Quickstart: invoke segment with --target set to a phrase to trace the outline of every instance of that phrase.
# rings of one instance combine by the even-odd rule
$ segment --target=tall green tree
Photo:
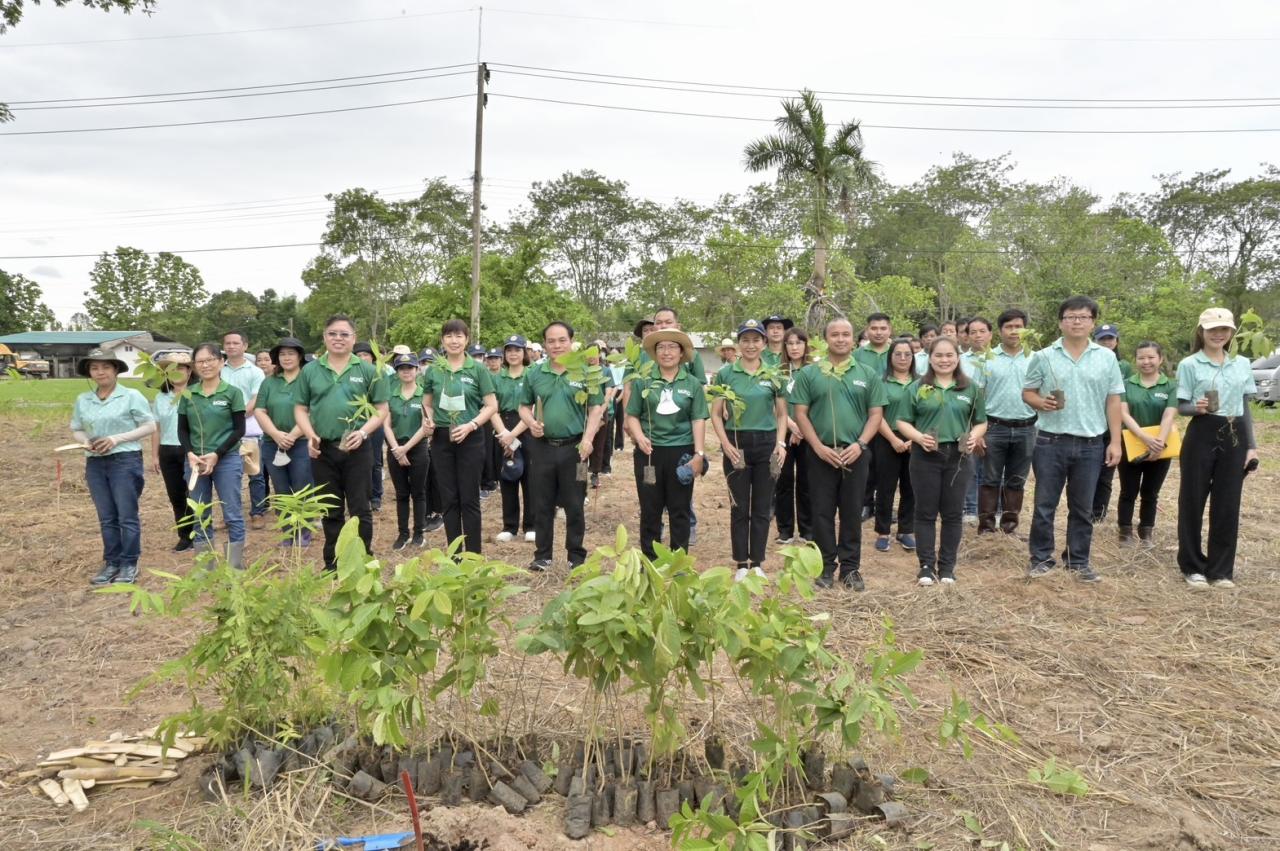
[[[199,329],[198,311],[208,298],[203,279],[198,269],[177,255],[163,252],[153,258],[138,248],[119,247],[112,253],[103,252],[90,272],[91,288],[86,294],[85,307],[95,327],[119,330],[148,330],[186,342],[191,342]]]
[[[18,273],[8,273],[0,268],[0,333],[9,333],[21,331],[52,329],[57,323],[53,313],[41,300],[42,294],[39,284]]]
[[[828,250],[841,221],[836,212],[849,216],[853,191],[876,180],[876,164],[865,158],[860,124],[855,120],[839,125],[829,137],[823,107],[815,93],[806,89],[801,92],[799,100],[782,101],[783,115],[775,121],[778,133],[750,142],[745,149],[745,167],[752,172],[776,170],[780,178],[798,178],[808,183],[812,193],[806,228],[813,241],[813,270],[806,287],[809,326],[817,327],[833,306],[826,295]]]
[[[227,330],[237,329],[244,333],[250,346],[255,349],[270,348],[279,338],[291,335],[298,338],[310,349],[318,349],[320,341],[306,315],[300,311],[297,296],[280,297],[273,289],[266,289],[261,297],[242,289],[214,292],[200,312],[200,328],[198,337],[203,340],[219,340]]]

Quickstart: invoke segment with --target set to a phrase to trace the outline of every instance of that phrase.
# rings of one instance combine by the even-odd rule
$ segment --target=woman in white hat
[[[1200,315],[1191,354],[1180,362],[1177,372],[1177,393],[1180,413],[1191,417],[1181,451],[1178,527],[1178,563],[1188,585],[1197,589],[1209,587],[1234,588],[1233,576],[1238,534],[1241,496],[1245,474],[1257,466],[1258,456],[1248,399],[1257,392],[1249,359],[1226,351],[1237,329],[1231,312],[1222,308],[1209,308]],[[1206,501],[1209,505],[1209,527],[1207,556],[1202,546],[1202,524]]]
[[[178,436],[178,404],[190,381],[192,373],[191,356],[189,352],[171,352],[160,357],[154,362],[165,368],[165,378],[152,404],[158,430],[152,433],[153,471],[161,474],[174,516],[178,540],[173,550],[180,553],[193,547],[191,534],[185,466],[186,456]]]
[[[273,369],[259,386],[253,415],[263,431],[262,466],[268,474],[277,494],[294,494],[314,484],[308,441],[296,421],[295,410],[297,392],[302,386],[298,384],[307,351],[299,339],[287,337],[280,340],[269,352],[270,365]],[[297,542],[287,538],[281,541],[281,546],[309,546],[312,540],[310,531],[302,531]]]
[[[103,543],[103,566],[90,583],[96,586],[136,581],[141,547],[139,501],[144,485],[141,439],[155,431],[155,421],[145,397],[137,390],[121,386],[117,377],[129,367],[112,353],[102,349],[94,349],[76,365],[78,374],[91,379],[96,386],[78,396],[75,402],[70,427],[77,441],[86,447],[86,481],[98,515]]]

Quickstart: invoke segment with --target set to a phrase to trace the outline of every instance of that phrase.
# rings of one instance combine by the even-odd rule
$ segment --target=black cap
[[[270,360],[276,367],[280,367],[279,360],[279,354],[282,349],[292,349],[297,351],[300,359],[305,359],[307,352],[301,341],[296,338],[290,337],[286,337],[281,339],[270,351]]]
[[[394,369],[398,370],[402,367],[411,367],[416,369],[418,365],[417,359],[412,354],[399,354],[394,357],[391,364]]]
[[[488,359],[499,359],[503,357],[503,349],[492,348],[486,351],[485,358]]]
[[[526,339],[523,335],[516,334],[511,335],[504,341],[503,348],[510,347],[516,347],[522,349],[528,349],[528,344]]]
[[[372,355],[373,351],[372,347],[368,341],[359,341],[354,344],[352,351],[355,354],[366,353]]]
[[[786,330],[794,327],[794,322],[790,319],[778,314],[774,314],[765,318],[761,323],[765,328],[772,323],[781,323]]]
[[[633,331],[633,335],[638,338],[643,338],[644,328],[653,326],[655,324],[652,319],[647,318],[643,318],[635,324]]]
[[[426,347],[419,354],[418,359],[420,363],[426,363],[433,362],[436,358],[436,351],[430,347]]]

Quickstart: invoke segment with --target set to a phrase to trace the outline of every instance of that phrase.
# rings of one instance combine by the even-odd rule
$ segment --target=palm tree
[[[869,185],[876,180],[877,165],[863,156],[863,141],[859,122],[855,120],[841,124],[829,140],[822,104],[812,90],[801,90],[799,100],[782,101],[783,115],[775,121],[779,133],[752,141],[745,149],[745,167],[752,173],[776,168],[779,178],[799,178],[813,186],[812,228],[814,240],[814,266],[806,288],[808,307],[807,325],[817,329],[831,309],[840,312],[826,296],[827,256],[833,230],[837,222],[829,205],[834,198],[847,219],[852,191]]]

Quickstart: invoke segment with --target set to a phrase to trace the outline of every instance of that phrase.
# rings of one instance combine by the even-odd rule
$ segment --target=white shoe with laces
[[[514,534],[504,530],[495,537],[495,541],[498,543],[508,543],[514,539]]]
[[[1199,573],[1187,575],[1185,578],[1186,583],[1192,588],[1199,590],[1208,588],[1209,586],[1205,576]]]
[[[1225,578],[1221,579],[1215,580],[1210,584],[1215,588],[1230,589],[1236,588],[1236,584],[1230,579]]]
[[[735,572],[734,579],[735,582],[741,582],[747,577],[750,571],[746,568],[737,568]]]
[[[757,565],[751,568],[750,572],[762,578],[767,578],[766,574],[761,567]]]
[[[525,532],[524,538],[525,542],[530,543],[536,542],[536,533],[532,531]]]

